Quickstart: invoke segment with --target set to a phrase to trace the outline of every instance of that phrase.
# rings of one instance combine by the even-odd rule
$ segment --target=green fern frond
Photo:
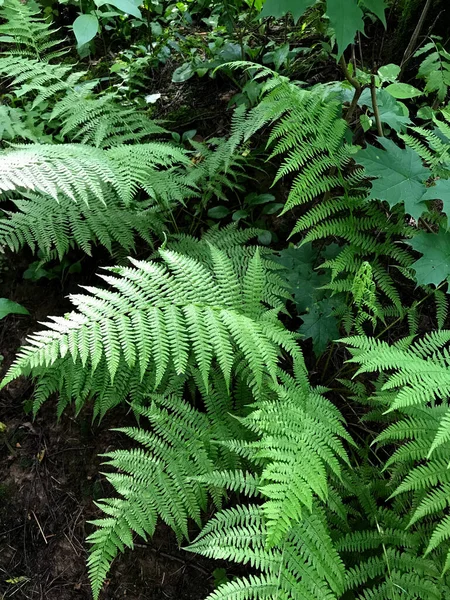
[[[55,381],[53,371],[60,373],[59,390],[72,389],[74,383],[68,375],[78,367],[90,381],[89,388],[98,389],[100,383],[110,390],[118,373],[123,381],[133,376],[134,371],[152,379],[155,388],[160,384],[166,371],[181,374],[187,372],[188,364],[197,364],[206,383],[209,377],[212,361],[216,360],[228,384],[238,357],[242,357],[249,368],[248,379],[260,390],[266,374],[275,379],[281,349],[294,358],[301,356],[294,337],[279,322],[275,313],[264,307],[259,298],[250,298],[246,304],[229,296],[227,290],[238,283],[243,294],[242,280],[236,276],[230,260],[223,253],[221,260],[228,263],[229,278],[221,281],[210,268],[186,256],[165,250],[160,252],[162,263],[133,261],[133,268],[114,268],[108,270],[119,276],[102,275],[103,280],[113,289],[87,288],[91,295],[78,295],[71,298],[78,310],[64,318],[56,317],[46,325],[50,328],[31,336],[4,380],[3,385],[22,374],[31,373],[39,376],[41,382],[40,403],[45,396],[46,381]],[[248,264],[251,278],[263,277],[264,270],[257,251]],[[103,380],[109,373],[109,385]],[[82,388],[88,393],[86,383]]]
[[[53,49],[60,44],[60,40],[54,40],[53,36],[55,32],[47,21],[41,17],[41,12],[37,9],[37,5],[30,3],[23,3],[18,0],[5,0],[0,7],[0,18],[7,22],[0,24],[0,34],[2,37],[2,44],[11,44],[13,48],[11,52],[21,57],[25,57],[29,56],[41,59],[45,57],[48,60],[59,56],[63,53]]]
[[[20,200],[13,199],[17,212],[6,211],[7,218],[0,220],[0,245],[9,247],[15,253],[27,244],[34,253],[38,249],[45,258],[49,259],[55,249],[59,260],[73,247],[77,246],[91,256],[92,245],[101,244],[112,254],[114,244],[129,252],[135,248],[135,238],[138,236],[152,246],[154,234],[161,238],[164,228],[164,221],[159,207],[152,206],[150,202],[126,206],[113,194],[105,192],[103,196],[105,203],[99,201],[97,197],[90,196],[88,205],[76,203],[61,194],[58,198],[58,202],[48,196],[33,194],[23,194]]]
[[[182,151],[167,144],[159,143],[150,143],[133,146],[122,146],[105,151],[81,144],[35,145],[20,146],[0,152],[0,191],[33,190],[49,196],[58,201],[61,194],[75,202],[82,201],[88,204],[90,197],[94,196],[104,203],[104,188],[112,188],[124,203],[129,203],[139,189],[144,189],[150,197],[167,205],[170,200],[182,200],[193,192],[182,176],[175,177],[174,172],[176,165],[185,164],[188,160]]]

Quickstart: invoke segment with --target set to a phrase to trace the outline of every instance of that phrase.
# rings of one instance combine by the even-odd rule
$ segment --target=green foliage
[[[133,547],[135,534],[148,540],[160,520],[188,545],[192,521],[201,531],[189,550],[213,559],[241,562],[247,574],[240,578],[223,578],[209,599],[333,600],[449,599],[450,591],[449,445],[450,441],[450,334],[447,330],[448,251],[450,191],[450,110],[433,113],[424,127],[415,127],[400,99],[411,101],[422,93],[399,79],[401,68],[386,64],[374,76],[358,50],[347,65],[342,53],[364,27],[364,16],[386,23],[384,0],[287,1],[203,3],[169,6],[164,24],[169,30],[183,11],[184,28],[195,15],[213,32],[202,45],[180,32],[171,39],[154,25],[151,37],[136,6],[117,0],[109,5],[136,17],[128,76],[118,76],[105,57],[85,70],[69,61],[50,23],[32,3],[5,0],[0,8],[2,47],[0,70],[4,85],[1,108],[0,193],[4,209],[0,224],[0,245],[18,253],[26,245],[39,257],[23,275],[28,278],[46,261],[54,260],[53,277],[80,266],[79,249],[95,258],[98,245],[122,261],[103,270],[100,284],[70,297],[75,310],[44,323],[44,329],[29,336],[1,384],[5,386],[18,377],[31,375],[35,382],[34,413],[55,394],[58,416],[73,403],[76,413],[90,404],[99,420],[116,405],[128,402],[137,424],[115,430],[128,438],[125,449],[107,451],[104,476],[114,495],[96,504],[103,516],[93,520],[88,563],[94,598],[98,599],[111,564],[119,552]],[[166,112],[176,98],[147,86],[165,79],[149,69],[163,61],[161,40],[191,61],[174,71],[180,82],[236,58],[258,57],[289,74],[308,55],[302,67],[306,82],[316,78],[315,58],[329,54],[334,44],[347,83],[303,85],[253,63],[241,62],[223,67],[241,91],[232,101],[237,106],[231,119],[221,118],[197,137],[194,130],[171,135],[152,115]],[[446,93],[446,50],[433,41],[435,49],[419,68],[428,92],[437,93],[436,108]],[[88,3],[73,27],[82,56],[102,20],[116,18]],[[381,137],[361,150],[357,122],[368,132],[372,113],[394,130],[395,139]],[[287,17],[282,45],[270,37],[280,26],[254,17],[293,15],[295,22],[309,11],[293,32]],[[111,31],[104,42],[116,44],[127,54],[122,31]],[[26,314],[25,309],[4,299],[4,312]],[[289,230],[298,244],[286,248]],[[141,8],[150,16],[156,5]],[[162,107],[149,103],[157,96]]]
[[[449,264],[450,256],[450,237],[449,233],[441,229],[437,234],[420,232],[414,239],[409,242],[413,249],[424,255],[410,266],[414,269],[417,282],[422,285],[430,284],[438,286],[447,279],[450,274]]]
[[[420,534],[426,536],[425,557],[438,549],[446,555],[445,564],[441,566],[446,572],[450,564],[450,531],[445,513],[449,475],[448,466],[448,446],[450,438],[448,397],[449,389],[449,372],[448,345],[450,333],[446,330],[429,334],[411,345],[410,340],[391,346],[386,343],[368,338],[349,338],[345,341],[351,348],[352,356],[351,361],[360,364],[359,372],[379,371],[389,373],[385,378],[384,384],[374,397],[375,403],[391,413],[395,410],[396,419],[377,436],[376,441],[380,447],[395,443],[394,449],[386,462],[393,484],[392,497],[400,497],[407,508],[408,530],[414,531],[423,519],[426,524]]]
[[[433,93],[436,93],[438,101],[442,103],[446,96],[450,83],[450,54],[446,51],[441,42],[440,38],[434,37],[431,41],[426,44],[415,53],[415,57],[426,55],[420,65],[417,77],[425,79],[426,83],[425,91]]]
[[[347,47],[352,43],[358,31],[364,32],[363,11],[357,0],[327,0],[324,10],[325,16],[329,19],[329,23],[334,35],[338,50],[338,59],[342,56]],[[295,21],[299,20],[306,10],[315,4],[315,0],[302,0],[298,1],[294,0],[266,0],[261,16],[267,16],[280,17],[287,13],[291,13]],[[371,13],[375,15],[386,25],[384,12],[386,7],[384,0],[364,0],[361,4]]]
[[[22,3],[18,0],[4,0],[1,7],[1,16],[7,22],[0,24],[0,32],[2,44],[10,45],[11,53],[16,55],[16,63],[29,58],[50,60],[61,56],[62,52],[54,50],[61,42],[53,39],[55,31],[51,26],[42,16],[37,4],[33,2]]]
[[[223,486],[216,481],[210,484],[201,483],[203,478],[218,469],[236,469],[240,464],[240,459],[232,453],[215,445],[215,441],[240,439],[242,427],[230,414],[235,408],[222,376],[213,372],[213,383],[208,390],[203,386],[201,374],[195,371],[195,378],[201,389],[206,407],[206,413],[197,410],[176,395],[152,397],[150,408],[134,407],[139,415],[147,419],[153,427],[150,432],[141,426],[118,429],[140,445],[138,449],[114,451],[104,455],[115,471],[107,474],[108,480],[121,497],[102,501],[98,505],[108,517],[91,522],[98,528],[87,540],[92,544],[91,554],[88,562],[94,597],[97,598],[109,567],[117,552],[133,546],[132,531],[145,538],[153,535],[158,518],[167,523],[176,533],[179,538],[188,538],[188,518],[194,519],[200,526],[202,512],[206,511],[208,495],[220,507],[223,495]],[[177,387],[178,394],[183,389],[182,380]]]
[[[369,200],[375,199],[386,201],[391,207],[399,203],[404,203],[405,212],[417,220],[427,208],[423,203],[423,197],[426,191],[424,183],[431,174],[429,170],[423,166],[420,156],[410,148],[402,150],[391,140],[380,138],[379,142],[383,147],[384,151],[369,145],[366,149],[359,152],[355,159],[365,168],[367,176],[377,178],[373,182]]]
[[[101,244],[112,254],[115,246],[121,247],[127,252],[134,250],[136,236],[153,246],[155,233],[162,240],[164,225],[161,208],[150,202],[133,202],[125,206],[115,194],[104,194],[104,203],[90,194],[89,205],[75,203],[66,196],[59,196],[58,201],[51,197],[43,195],[22,193],[20,199],[13,199],[17,211],[5,211],[8,218],[0,220],[0,245],[9,247],[12,251],[17,252],[27,244],[33,252],[39,251],[42,257],[49,259],[55,249],[60,261],[72,247],[78,247],[91,256],[93,245]]]
[[[12,314],[23,314],[28,315],[29,311],[23,306],[13,301],[6,298],[0,298],[0,320],[6,316]]]
[[[56,389],[60,391],[59,412],[73,399],[79,409],[90,396],[97,395],[95,412],[101,415],[129,395],[136,400],[147,389],[156,389],[170,374],[185,375],[192,365],[197,365],[206,387],[213,362],[217,363],[229,387],[232,373],[238,366],[248,368],[248,382],[256,391],[261,390],[266,373],[274,379],[281,348],[293,357],[299,354],[295,339],[282,325],[276,315],[282,308],[283,286],[267,274],[257,250],[249,261],[245,275],[241,276],[225,252],[210,245],[210,264],[204,264],[190,257],[168,250],[160,250],[161,263],[131,260],[134,268],[113,268],[107,269],[119,277],[101,276],[115,291],[98,288],[87,288],[91,295],[72,296],[72,301],[79,310],[64,317],[55,317],[47,325],[49,329],[31,336],[3,381],[3,385],[20,375],[31,373],[40,377],[34,406],[36,410]],[[269,311],[263,301],[273,308]]]

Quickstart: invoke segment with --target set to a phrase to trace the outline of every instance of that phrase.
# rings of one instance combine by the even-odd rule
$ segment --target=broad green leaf
[[[416,97],[423,95],[423,92],[411,85],[403,83],[392,83],[384,89],[395,98],[398,99],[408,99]]]
[[[283,16],[287,13],[291,13],[296,23],[309,7],[315,4],[316,0],[266,0],[262,11],[260,15],[262,17],[272,17],[279,18]]]
[[[447,87],[450,86],[450,73],[444,69],[439,69],[432,72],[427,79],[425,91],[430,92],[437,92],[438,98],[439,100],[443,101],[447,93]]]
[[[289,52],[289,44],[283,44],[285,45],[281,46],[274,52],[273,57],[273,61],[275,65],[276,70],[279,70],[282,65],[286,62]]]
[[[392,63],[389,64],[382,67],[378,70],[378,74],[380,78],[383,82],[387,81],[391,82],[395,82],[398,78],[401,69],[400,66]]]
[[[384,138],[378,138],[379,143],[383,146],[384,150],[368,145],[366,149],[359,151],[354,159],[365,168],[367,176],[375,179],[372,183],[372,188],[368,200],[376,199],[388,202],[391,207],[403,201],[405,208],[405,212],[417,220],[427,208],[423,201],[423,196],[427,189],[423,182],[428,179],[431,174],[429,170],[423,166],[421,158],[415,151],[408,147],[401,149],[391,140]]]
[[[339,303],[333,298],[327,298],[314,304],[309,313],[302,315],[303,324],[300,326],[299,331],[306,339],[312,338],[313,342],[313,348],[316,355],[323,353],[329,342],[338,338],[339,334],[338,321],[332,313]]]
[[[384,123],[396,131],[404,131],[407,125],[411,123],[409,117],[404,115],[403,109],[402,105],[383,89],[376,89],[376,96],[380,119]],[[369,107],[373,114],[373,105],[370,91],[367,87],[363,92],[358,103],[363,106],[365,105]]]
[[[437,286],[444,281],[450,276],[450,233],[441,229],[437,234],[421,232],[411,240],[407,242],[412,248],[424,256],[412,264],[411,268],[415,270],[417,284],[422,285],[433,284]]]
[[[364,132],[368,132],[371,127],[373,123],[373,122],[366,114],[362,114],[360,117],[360,123],[362,127]]]
[[[10,314],[21,314],[28,315],[29,311],[21,305],[15,302],[5,298],[0,298],[0,320],[6,316]]]
[[[270,244],[272,240],[272,233],[269,231],[263,231],[258,235],[257,239],[259,243],[266,246]]]
[[[438,179],[433,186],[429,187],[422,198],[422,200],[438,200],[442,201],[443,205],[443,212],[448,216],[450,216],[450,180]]]
[[[338,50],[338,60],[345,50],[354,40],[357,31],[364,32],[363,13],[356,0],[327,0],[327,15],[329,18],[331,27],[334,29]]]
[[[188,62],[183,64],[174,71],[172,77],[172,82],[179,83],[186,81],[192,77],[196,73],[192,67],[191,63]]]
[[[216,219],[220,219],[228,215],[230,211],[229,210],[228,208],[222,205],[218,205],[208,210],[208,217]]]
[[[246,218],[250,215],[249,214],[246,210],[238,210],[233,213],[232,218],[233,221],[238,221],[241,219]]]
[[[319,274],[315,268],[318,258],[318,252],[313,248],[311,243],[298,247],[286,248],[280,252],[280,256],[275,259],[279,264],[283,265],[286,269],[280,272],[280,276],[286,281],[290,289],[294,299],[298,313],[303,313],[310,309],[317,301],[323,299],[325,292],[320,287],[328,283],[328,278]]]
[[[83,14],[76,18],[73,24],[73,30],[77,41],[78,47],[80,47],[89,42],[97,35],[98,29],[99,24],[96,16],[89,14]]]
[[[417,113],[417,117],[424,120],[430,120],[434,117],[434,113],[433,109],[429,106],[424,106],[419,109]]]
[[[116,7],[124,13],[131,15],[139,19],[142,19],[142,15],[136,4],[135,4],[129,0],[94,0],[96,5],[99,7],[106,4]]]
[[[385,9],[387,8],[385,0],[362,0],[361,2],[364,7],[376,16],[381,20],[386,29]]]

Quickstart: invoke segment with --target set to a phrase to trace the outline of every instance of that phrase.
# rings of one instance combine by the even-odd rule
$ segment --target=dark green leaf
[[[15,302],[5,298],[0,298],[0,320],[6,316],[10,314],[21,314],[28,315],[29,311],[21,305]]]
[[[284,207],[284,204],[278,203],[274,203],[264,207],[262,214],[268,214],[266,215],[274,214],[278,212],[281,212]]]
[[[356,161],[364,167],[368,176],[376,179],[372,183],[372,187],[368,200],[376,199],[388,202],[391,207],[403,201],[407,213],[417,220],[427,208],[422,199],[427,187],[422,183],[430,177],[430,171],[423,166],[420,156],[410,148],[401,149],[392,141],[385,138],[378,138],[379,143],[383,146],[384,150],[368,145],[366,149],[359,151],[356,155]]]
[[[437,286],[444,281],[450,276],[450,233],[441,230],[436,234],[421,232],[410,241],[407,242],[412,248],[424,256],[411,265],[416,273],[416,280],[419,285],[433,284]]]
[[[338,304],[333,298],[327,298],[314,304],[309,313],[302,315],[303,322],[298,331],[307,339],[312,338],[313,342],[313,348],[316,355],[323,353],[329,342],[338,338],[339,334],[338,321],[333,313]]]
[[[249,214],[247,211],[243,210],[238,210],[233,213],[232,218],[233,221],[238,221],[241,219],[246,218],[250,215]]]
[[[208,217],[216,219],[220,219],[227,216],[230,212],[228,208],[222,205],[220,205],[212,208],[208,210]]]
[[[318,288],[328,282],[327,277],[319,274],[315,268],[318,258],[318,254],[311,244],[305,244],[304,246],[288,248],[280,252],[280,256],[275,261],[286,267],[286,271],[280,271],[280,275],[286,280],[294,299],[299,314],[303,313],[310,308],[318,301],[322,299],[324,295],[324,291]]]
[[[443,212],[448,216],[450,216],[450,180],[438,179],[432,187],[429,187],[422,198],[422,200],[441,200],[443,204]]]
[[[364,7],[376,16],[381,20],[386,29],[386,21],[385,14],[386,4],[385,0],[361,0]]]
[[[172,82],[178,83],[186,81],[193,76],[195,72],[192,67],[192,63],[185,63],[177,68],[173,73],[172,78]]]
[[[406,125],[411,123],[409,117],[404,115],[401,104],[387,92],[381,88],[376,91],[376,96],[380,119],[384,123],[396,131],[401,131],[406,129]],[[366,88],[360,97],[359,104],[363,106],[365,105],[369,107],[373,114],[373,105],[370,90]]]
[[[356,0],[327,0],[327,15],[329,18],[331,26],[335,33],[338,50],[338,60],[345,50],[354,40],[357,31],[364,32],[363,13]]]
[[[315,4],[316,0],[267,0],[260,15],[262,17],[272,17],[279,18],[283,16],[287,13],[291,13],[296,23],[308,8]]]
[[[269,193],[261,194],[252,193],[248,195],[247,195],[245,199],[245,203],[251,206],[262,204],[264,204],[268,202],[272,202],[275,198],[276,197]]]
[[[271,243],[272,239],[272,233],[269,231],[262,231],[258,236],[258,242],[263,245],[268,245]]]

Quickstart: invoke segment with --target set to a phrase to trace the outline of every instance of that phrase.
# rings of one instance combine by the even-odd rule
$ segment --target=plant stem
[[[371,76],[371,96],[373,108],[378,134],[380,137],[384,137],[382,125],[379,112],[376,95],[375,76],[373,73]]]
[[[346,114],[346,120],[349,124],[352,118],[352,117],[355,110],[363,89],[361,85],[357,79],[351,75],[348,69],[344,56],[340,57],[339,64],[345,77],[355,90],[354,96]]]
[[[414,52],[417,42],[419,36],[425,20],[429,9],[432,3],[432,0],[426,0],[425,4],[422,11],[421,15],[415,29],[413,33],[410,41],[404,53],[400,66],[401,68],[399,76],[399,80],[402,77],[406,64],[409,60]]]

